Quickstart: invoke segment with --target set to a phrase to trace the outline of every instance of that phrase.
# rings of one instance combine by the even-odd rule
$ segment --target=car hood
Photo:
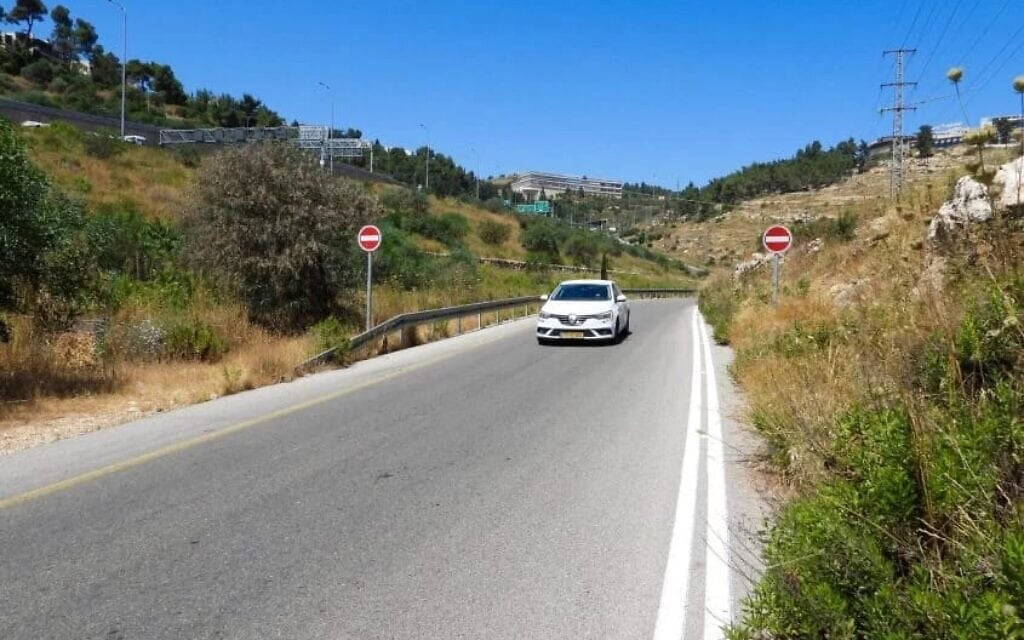
[[[553,301],[549,300],[542,306],[542,311],[553,314],[562,315],[568,315],[572,313],[579,315],[592,315],[608,311],[614,309],[614,304],[610,301]]]

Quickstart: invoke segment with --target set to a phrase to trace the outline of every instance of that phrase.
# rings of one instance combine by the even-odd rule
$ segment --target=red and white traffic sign
[[[765,249],[770,252],[776,254],[784,253],[791,247],[793,238],[791,232],[787,227],[780,225],[773,225],[765,231],[762,238],[762,242]]]
[[[357,235],[358,243],[361,249],[367,252],[374,252],[380,247],[382,240],[382,235],[380,229],[374,225],[365,225],[359,231]]]

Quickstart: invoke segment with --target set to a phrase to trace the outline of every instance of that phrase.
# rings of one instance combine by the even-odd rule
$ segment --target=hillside
[[[106,137],[87,135],[60,123],[45,128],[12,130],[13,138],[27,146],[29,157],[84,215],[81,240],[90,246],[95,266],[83,265],[72,281],[57,271],[53,276],[84,287],[60,304],[31,290],[0,304],[0,317],[9,335],[0,344],[0,367],[10,375],[0,381],[0,452],[129,420],[143,414],[291,378],[302,359],[359,331],[365,297],[358,276],[333,315],[299,328],[278,328],[254,322],[229,282],[216,273],[195,271],[184,249],[188,238],[181,224],[203,164],[212,160],[189,152],[124,144]],[[543,269],[513,270],[476,262],[476,256],[524,260],[536,258],[523,247],[521,227],[538,221],[492,212],[467,199],[421,197],[403,188],[376,183],[355,186],[356,191],[383,203],[381,223],[386,238],[375,268],[374,316],[377,322],[402,312],[496,298],[542,293],[569,275]],[[691,286],[695,283],[676,266],[640,249],[616,245],[609,264],[624,287]],[[543,260],[600,267],[600,260],[586,248],[606,241],[582,231],[570,233],[557,226],[551,228],[555,254],[544,254]],[[434,327],[410,338],[417,342],[445,336],[451,327]],[[51,306],[62,315],[43,320]],[[357,260],[351,268],[361,271],[363,262]],[[452,256],[431,256],[421,249]]]
[[[899,205],[888,198],[888,174],[881,166],[827,188],[753,200],[710,222],[672,226],[658,244],[680,257],[701,260],[717,271],[701,293],[701,307],[719,339],[736,350],[733,374],[748,396],[750,421],[768,443],[761,462],[792,495],[766,534],[765,571],[732,637],[1012,637],[1024,628],[1024,530],[1021,408],[1024,404],[1024,311],[1024,238],[1019,207],[1006,206],[1002,183],[977,170],[975,152],[956,149],[926,160],[910,160],[907,188]],[[793,228],[798,242],[784,259],[780,300],[772,305],[769,269],[752,255],[764,226],[781,220]],[[986,149],[987,167],[1005,163],[1017,155],[1015,149]]]

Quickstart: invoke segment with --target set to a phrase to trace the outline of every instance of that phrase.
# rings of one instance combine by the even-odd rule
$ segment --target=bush
[[[185,167],[196,168],[201,164],[201,155],[198,149],[193,145],[179,145],[175,150],[177,160]]]
[[[560,262],[559,248],[566,235],[566,229],[552,220],[543,218],[525,222],[525,227],[520,234],[520,241],[523,247],[529,253],[547,262],[556,263]]]
[[[314,346],[314,353],[318,354],[333,348],[344,348],[347,344],[349,337],[359,332],[356,328],[335,316],[329,316],[313,325],[309,331],[313,338]]]
[[[843,211],[837,218],[823,217],[807,222],[798,222],[793,225],[791,230],[798,241],[808,241],[818,238],[831,241],[844,242],[852,241],[856,236],[856,231],[858,224],[857,216],[851,211]],[[760,235],[757,239],[758,250],[763,250]]]
[[[489,220],[485,220],[479,224],[478,233],[481,239],[487,244],[494,246],[499,246],[505,243],[511,235],[512,228],[507,225],[496,221]]]
[[[731,282],[727,276],[720,276],[708,282],[700,291],[698,301],[701,312],[707,321],[713,327],[714,339],[721,344],[729,344],[729,332],[733,318],[739,308],[739,297]]]
[[[253,321],[274,329],[295,331],[342,308],[344,289],[357,283],[362,273],[362,255],[353,240],[360,225],[381,217],[380,206],[357,185],[331,176],[322,171],[308,154],[287,144],[270,143],[226,150],[204,162],[197,178],[197,186],[184,220],[194,262],[224,275],[242,298]]]
[[[486,200],[483,204],[484,208],[493,213],[502,213],[508,211],[508,209],[501,198],[493,197]]]
[[[39,86],[47,86],[54,78],[54,69],[52,64],[46,60],[42,59],[29,64],[21,69],[20,75],[30,81]]]
[[[85,153],[90,156],[100,159],[109,159],[118,156],[128,149],[128,144],[110,134],[99,132],[90,132],[84,136],[83,140]]]
[[[174,324],[167,328],[163,337],[164,353],[167,357],[185,360],[196,360],[206,362],[217,362],[227,351],[227,344],[210,325],[197,320],[192,320]]]
[[[404,218],[403,228],[407,230],[440,242],[448,246],[458,246],[471,230],[468,220],[459,213],[446,213],[439,216],[425,215],[421,216],[409,217]]]
[[[402,188],[403,189],[391,189],[384,192],[380,199],[381,205],[386,213],[400,221],[408,217],[426,217],[429,213],[429,199],[420,192]]]
[[[0,310],[18,310],[36,313],[39,320],[50,327],[66,326],[85,302],[85,295],[94,273],[92,257],[84,228],[84,219],[81,207],[53,191],[45,177],[29,160],[20,138],[8,122],[0,118],[0,207],[0,293]],[[16,287],[23,289],[21,295],[15,295]]]
[[[169,267],[177,260],[183,245],[183,240],[180,230],[168,223],[160,220],[146,220],[133,202],[123,201],[115,205],[101,205],[96,214],[89,219],[88,228],[98,265],[105,270],[127,274],[139,280],[146,280]]]
[[[434,262],[418,248],[409,235],[388,220],[380,225],[383,238],[381,247],[374,257],[374,270],[376,279],[389,280],[405,290],[422,286],[431,281]]]

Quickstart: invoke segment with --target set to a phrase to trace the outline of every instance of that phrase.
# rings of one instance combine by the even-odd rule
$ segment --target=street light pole
[[[327,90],[331,98],[330,121],[330,126],[327,137],[327,146],[330,147],[329,143],[332,138],[334,129],[334,95],[331,87],[327,84],[319,80],[318,84]],[[331,173],[333,176],[333,149],[329,149],[330,157],[329,164]]]
[[[480,198],[480,182],[479,169],[480,165],[479,160],[479,154],[475,148],[470,148],[475,157],[476,198],[479,202]]]
[[[426,154],[425,173],[425,190],[429,195],[429,167],[430,153],[429,136],[429,132],[427,128],[424,124],[420,123],[420,127],[424,129],[427,134]]]
[[[123,40],[122,77],[120,123],[120,134],[123,141],[126,134],[125,120],[126,98],[126,77],[127,55],[127,14],[126,7],[115,0],[107,0],[112,4],[120,8],[123,15]]]

